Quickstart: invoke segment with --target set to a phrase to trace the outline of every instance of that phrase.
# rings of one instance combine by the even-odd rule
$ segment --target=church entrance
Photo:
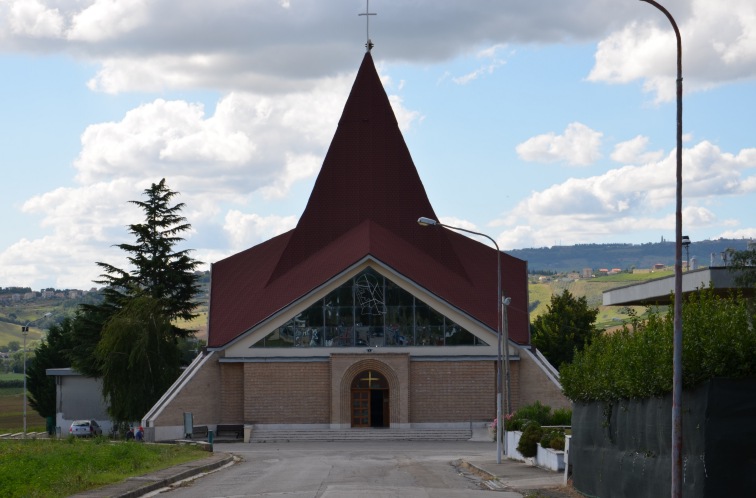
[[[372,370],[366,370],[356,375],[351,385],[351,427],[390,427],[389,397],[388,381],[379,373]]]

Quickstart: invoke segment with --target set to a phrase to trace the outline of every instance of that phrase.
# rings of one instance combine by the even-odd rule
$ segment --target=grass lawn
[[[129,477],[141,475],[182,463],[207,457],[209,453],[194,446],[181,445],[147,444],[132,442],[112,442],[102,437],[91,439],[77,439],[73,438],[55,439],[0,440],[0,497],[62,497],[121,481]]]
[[[21,432],[23,429],[23,388],[0,388],[0,434]],[[38,413],[27,404],[27,431],[32,432],[44,431],[46,426],[45,421]],[[0,374],[0,380],[23,380],[23,374]]]

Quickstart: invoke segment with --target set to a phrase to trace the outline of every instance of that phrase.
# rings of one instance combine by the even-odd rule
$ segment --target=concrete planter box
[[[506,431],[505,434],[506,438],[505,443],[505,449],[507,458],[518,461],[525,462],[526,460],[525,458],[517,449],[522,433],[521,431]]]
[[[565,452],[560,450],[556,450],[549,448],[543,448],[539,443],[537,446],[536,465],[543,468],[554,471],[559,471],[564,470],[565,466],[564,456]]]

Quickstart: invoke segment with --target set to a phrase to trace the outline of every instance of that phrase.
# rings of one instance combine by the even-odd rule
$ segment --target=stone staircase
[[[365,441],[466,441],[472,439],[472,429],[390,429],[386,428],[376,429],[364,428],[366,429],[288,429],[284,430],[276,429],[253,429],[250,439],[250,443],[310,442]]]

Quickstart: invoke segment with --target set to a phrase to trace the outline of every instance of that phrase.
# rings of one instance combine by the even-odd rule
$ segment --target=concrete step
[[[335,430],[327,429],[292,429],[288,430],[272,429],[253,429],[249,442],[266,443],[304,441],[322,442],[345,441],[373,441],[377,440],[390,441],[465,441],[472,438],[472,431],[467,429],[367,429],[356,428]]]

